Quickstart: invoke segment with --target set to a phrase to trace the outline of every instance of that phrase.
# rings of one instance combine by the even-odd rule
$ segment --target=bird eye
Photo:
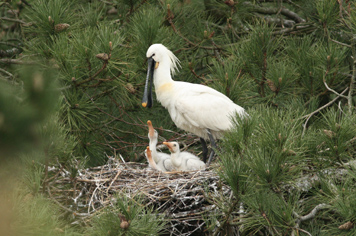
[[[176,144],[172,145],[175,147],[176,147]]]
[[[151,57],[155,56],[155,53],[153,53]]]

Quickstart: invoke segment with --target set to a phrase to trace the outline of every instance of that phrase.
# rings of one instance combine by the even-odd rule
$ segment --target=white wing
[[[174,100],[174,106],[176,110],[176,115],[175,119],[172,118],[178,127],[181,126],[192,126],[197,129],[208,129],[219,132],[227,130],[231,128],[231,117],[236,112],[243,115],[245,112],[243,108],[235,104],[227,97],[221,93],[209,87],[202,85],[176,81],[175,86],[176,96]]]
[[[163,157],[162,155],[161,158],[157,163],[157,166],[163,171],[165,172],[170,171],[174,170],[173,169],[173,167],[170,157],[171,156],[167,154]],[[166,153],[161,153],[164,154]]]
[[[204,170],[205,168],[205,163],[203,161],[194,159],[187,159],[186,162],[186,169],[187,171],[198,170]]]

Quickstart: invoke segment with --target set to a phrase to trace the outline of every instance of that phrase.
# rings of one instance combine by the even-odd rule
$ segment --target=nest
[[[124,163],[110,157],[109,163],[102,166],[81,170],[78,177],[71,179],[68,172],[62,169],[57,170],[56,178],[51,185],[47,187],[50,197],[63,208],[81,219],[89,217],[96,212],[101,209],[108,206],[115,201],[114,195],[118,193],[123,194],[130,198],[137,195],[145,196],[145,199],[148,206],[153,206],[160,214],[164,214],[165,218],[169,219],[168,230],[171,235],[203,235],[205,228],[205,223],[204,218],[218,209],[215,205],[208,200],[213,196],[231,196],[231,190],[229,186],[221,182],[219,177],[213,168],[204,171],[163,173],[153,169],[149,168],[147,164],[137,163],[132,162],[128,163]]]

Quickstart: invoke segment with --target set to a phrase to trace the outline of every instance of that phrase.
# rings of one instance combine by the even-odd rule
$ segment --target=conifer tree
[[[57,209],[48,198],[47,188],[53,173],[49,173],[49,166],[58,165],[70,170],[72,179],[78,174],[78,169],[105,163],[107,155],[121,154],[128,161],[141,161],[143,151],[147,144],[146,120],[151,119],[164,138],[186,140],[199,152],[199,147],[173,124],[166,110],[159,105],[150,110],[140,107],[146,69],[146,50],[152,43],[162,43],[174,52],[181,62],[181,70],[174,79],[207,85],[221,92],[246,109],[250,115],[249,119],[235,119],[236,127],[221,140],[216,168],[222,179],[232,187],[233,196],[220,196],[217,201],[228,201],[228,204],[217,204],[224,214],[211,214],[206,221],[206,234],[221,235],[235,233],[241,235],[354,235],[356,231],[355,222],[355,130],[356,28],[356,5],[353,1],[340,0],[218,1],[214,0],[168,1],[133,1],[121,0],[95,1],[44,0],[26,1],[0,1],[0,81],[0,138],[1,164],[21,159],[23,167],[21,181],[28,188],[19,194],[26,213],[17,223],[20,234],[25,236],[31,227],[20,222],[32,217],[30,201],[44,206],[41,216],[49,215],[49,209]],[[114,230],[115,236],[122,230],[108,227],[114,214],[122,213],[129,201],[123,201],[111,212],[109,208],[101,217],[94,218],[89,233],[98,234],[100,230]],[[46,231],[61,234],[77,234],[61,217],[55,217],[49,222],[40,217],[33,222],[46,224]],[[146,216],[139,208],[135,220],[145,221],[152,212],[150,208]],[[158,232],[151,229],[141,234],[153,234]],[[1,169],[1,176],[7,176],[9,172]],[[20,215],[19,208],[14,207],[16,214]],[[66,232],[54,230],[64,227]]]

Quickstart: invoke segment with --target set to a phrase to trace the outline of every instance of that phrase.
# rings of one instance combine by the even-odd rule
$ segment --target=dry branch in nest
[[[177,172],[163,173],[149,168],[147,164],[137,163],[123,163],[111,157],[108,164],[101,166],[78,171],[78,177],[71,179],[69,173],[62,168],[52,171],[57,171],[57,178],[50,183],[48,189],[50,196],[63,208],[82,220],[105,207],[110,207],[110,204],[115,202],[114,194],[124,194],[128,197],[131,198],[137,195],[144,195],[146,200],[147,206],[153,206],[159,213],[164,214],[170,223],[168,230],[171,235],[190,235],[194,233],[203,233],[204,227],[204,218],[215,212],[219,215],[218,209],[215,205],[208,202],[207,195],[212,196],[232,196],[230,187],[221,182],[219,177],[213,169],[201,171],[187,172]]]

